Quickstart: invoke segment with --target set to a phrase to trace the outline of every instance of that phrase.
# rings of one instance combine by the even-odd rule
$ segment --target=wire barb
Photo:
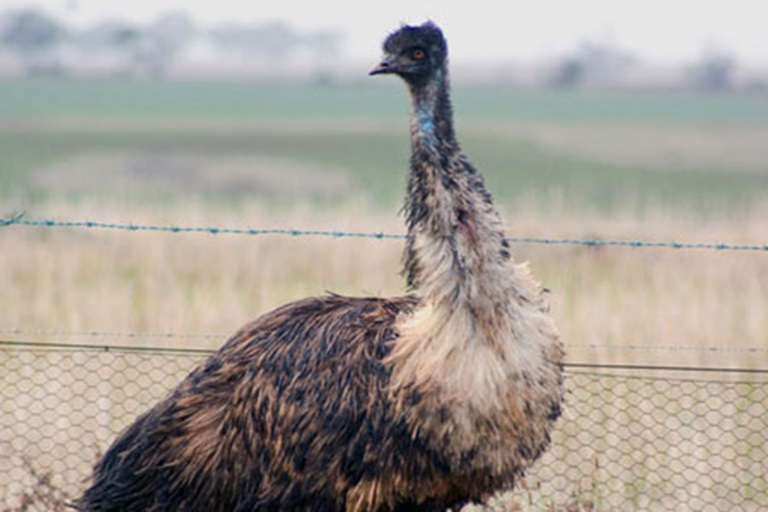
[[[14,224],[18,224],[25,215],[27,213],[23,210],[19,210],[14,212],[11,216],[0,220],[0,227],[9,226]]]

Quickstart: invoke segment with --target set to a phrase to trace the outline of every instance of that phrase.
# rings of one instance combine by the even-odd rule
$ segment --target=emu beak
[[[393,73],[397,71],[394,61],[396,60],[391,56],[387,56],[369,72],[369,76],[380,74]]]

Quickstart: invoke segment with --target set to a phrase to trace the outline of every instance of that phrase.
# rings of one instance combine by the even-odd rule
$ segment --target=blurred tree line
[[[261,66],[268,74],[302,57],[300,68],[316,79],[322,78],[330,65],[338,66],[341,61],[343,35],[332,31],[302,32],[283,22],[259,24],[231,24],[202,28],[196,25],[189,16],[181,12],[165,13],[148,24],[140,25],[121,20],[109,20],[76,29],[35,7],[0,12],[0,54],[12,55],[27,75],[102,74],[162,77],[168,75],[190,50],[205,48],[210,69],[214,69],[229,61],[232,69]],[[572,51],[545,67],[545,72],[535,77],[534,84],[559,89],[606,87],[668,87],[720,92],[739,88],[768,89],[768,79],[753,80],[746,86],[739,79],[740,65],[731,53],[715,48],[705,49],[698,61],[676,70],[671,78],[640,76],[649,73],[638,58],[609,41],[584,41]]]
[[[632,69],[637,67],[641,59],[609,42],[603,41],[585,41],[571,53],[562,57],[548,76],[547,83],[554,88],[566,89],[610,84],[614,85],[624,77],[631,74]],[[734,56],[728,52],[717,48],[709,48],[704,51],[699,59],[681,70],[684,84],[690,88],[713,92],[724,92],[735,89],[737,85],[738,64]],[[750,88],[765,88],[767,84],[751,83]]]
[[[274,22],[261,25],[226,25],[203,29],[197,26],[187,14],[177,12],[164,14],[147,25],[140,25],[121,20],[107,20],[79,29],[68,28],[64,23],[43,11],[33,8],[24,8],[0,13],[0,49],[16,57],[28,75],[58,75],[74,73],[87,67],[86,63],[101,63],[115,74],[164,76],[193,43],[203,41],[213,51],[228,55],[239,55],[267,61],[280,61],[299,53],[326,58],[335,57],[340,53],[342,36],[335,32],[301,32],[284,23]]]

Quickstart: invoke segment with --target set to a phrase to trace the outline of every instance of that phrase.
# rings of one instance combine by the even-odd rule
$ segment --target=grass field
[[[197,83],[0,82],[0,195],[15,198],[21,190],[34,199],[96,189],[100,196],[117,188],[124,197],[125,188],[109,181],[116,173],[140,190],[139,196],[182,192],[212,195],[267,196],[294,203],[309,196],[329,199],[334,203],[350,194],[350,188],[340,187],[335,198],[332,187],[298,187],[277,191],[258,181],[270,169],[267,164],[254,173],[252,163],[268,159],[273,167],[298,166],[328,172],[371,200],[390,207],[402,194],[407,157],[407,105],[401,87],[366,87],[362,85],[338,87]],[[498,89],[458,88],[456,102],[457,121],[465,150],[485,173],[491,189],[505,202],[532,195],[545,208],[553,197],[575,206],[656,208],[658,202],[703,208],[750,204],[768,191],[768,148],[768,97],[663,94],[520,92]],[[212,179],[184,187],[189,170],[208,175]],[[107,170],[90,164],[111,161]],[[214,162],[229,169],[221,173]]]
[[[408,162],[407,103],[399,87],[353,85],[330,87],[200,83],[0,82],[0,215],[24,209],[28,217],[191,226],[318,229],[402,233],[399,210]],[[768,244],[768,97],[661,94],[527,92],[457,87],[455,107],[459,134],[466,152],[487,177],[488,186],[500,203],[510,236],[756,244]],[[327,291],[355,295],[396,295],[404,292],[399,270],[401,240],[149,233],[0,226],[0,330],[6,339],[139,345],[215,347],[241,324],[280,303]],[[768,368],[768,254],[763,251],[727,251],[514,244],[516,259],[530,260],[533,272],[551,291],[552,310],[568,349],[568,361]],[[574,389],[561,439],[572,453],[589,452],[577,465],[591,483],[589,501],[574,501],[569,510],[611,510],[598,504],[600,491],[639,495],[634,511],[661,503],[686,504],[652,468],[670,461],[652,457],[639,445],[608,461],[613,430],[630,432],[647,418],[663,418],[647,435],[661,437],[668,422],[691,406],[684,395],[666,406],[649,395],[638,409],[636,393],[615,398],[614,389]],[[69,396],[31,370],[51,357],[34,355],[28,364],[2,374],[0,391],[18,389],[9,379],[27,377],[50,396]],[[753,466],[761,451],[754,441],[733,449],[727,436],[709,446],[716,452],[733,452]],[[80,433],[50,431],[49,423],[67,424],[63,416],[46,420],[27,437],[79,439]],[[725,408],[714,384],[694,391],[697,407]],[[120,387],[121,373],[97,368],[93,389]],[[125,421],[122,403],[93,399],[108,421]],[[747,389],[732,393],[747,411],[765,395]],[[600,428],[587,432],[572,421],[584,414]],[[739,479],[744,468],[723,465],[724,480]],[[710,472],[707,451],[691,471]],[[175,337],[129,336],[125,333],[175,333]],[[653,393],[675,396],[676,385],[660,388]],[[41,397],[48,403],[71,407],[65,399]],[[705,408],[697,410],[696,423],[711,417]],[[534,510],[558,510],[543,500]],[[641,415],[622,416],[621,405]],[[752,503],[765,505],[766,489]],[[0,441],[0,474],[5,455]]]

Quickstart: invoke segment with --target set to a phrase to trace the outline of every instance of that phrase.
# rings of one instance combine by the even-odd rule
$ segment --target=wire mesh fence
[[[494,510],[599,511],[629,510],[720,511],[755,511],[768,509],[768,384],[762,374],[698,372],[684,374],[678,370],[606,369],[567,367],[567,405],[549,450],[514,493],[496,498]],[[78,347],[0,344],[0,511],[63,511],[65,502],[83,491],[92,464],[121,429],[166,393],[205,357],[206,351],[185,350],[135,349],[82,345]]]
[[[571,371],[568,376],[569,397],[565,421],[560,424],[551,449],[532,474],[539,492],[556,508],[557,503],[567,503],[575,510],[758,511],[768,506],[768,496],[766,487],[768,451],[768,384],[760,382],[714,380],[712,375],[700,375],[694,378],[664,373],[649,376],[646,369],[641,375],[629,370],[626,374],[587,373]]]

